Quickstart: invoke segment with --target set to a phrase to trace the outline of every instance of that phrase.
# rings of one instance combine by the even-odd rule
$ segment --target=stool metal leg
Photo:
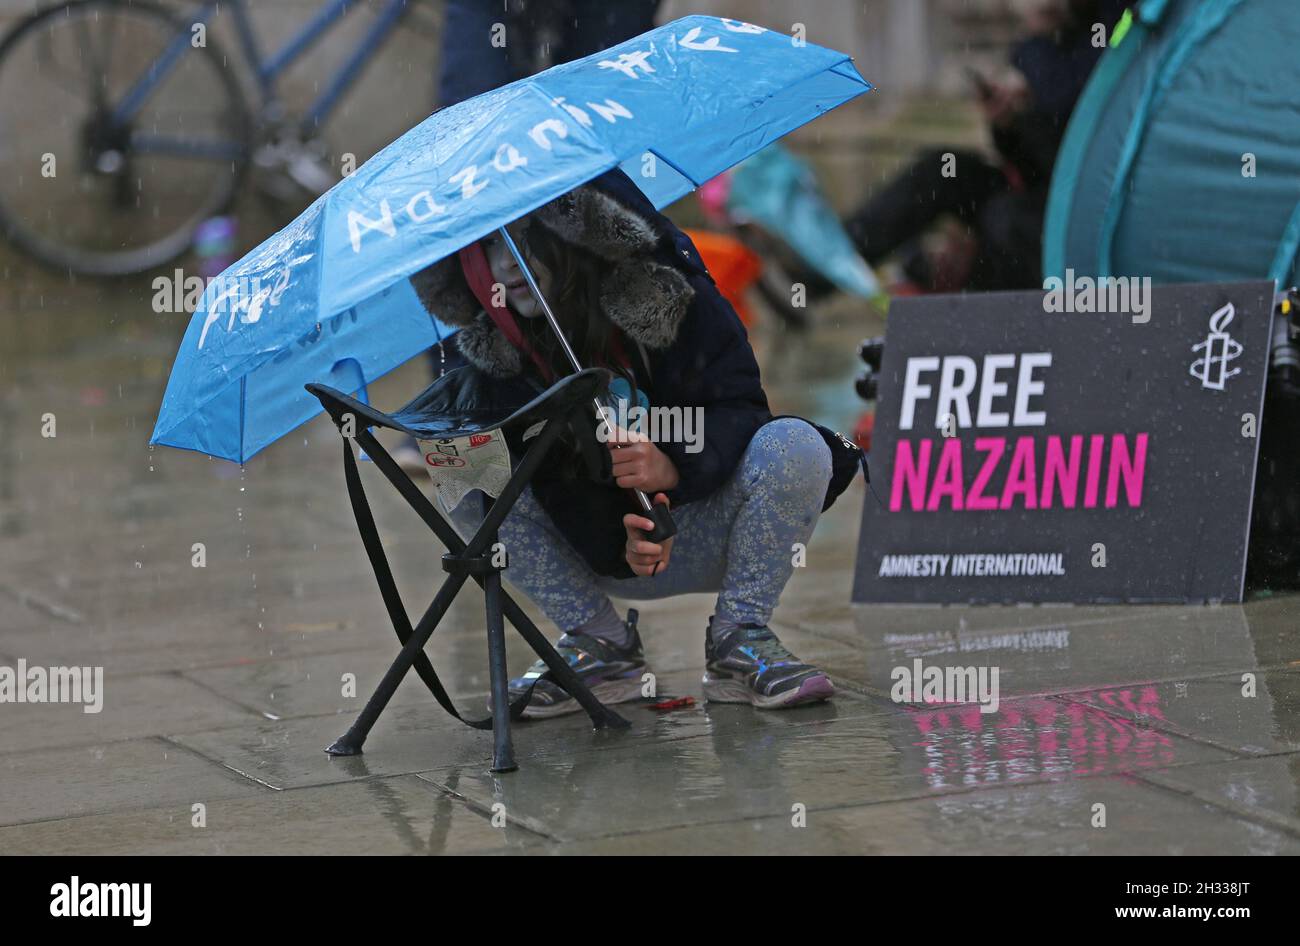
[[[501,578],[499,572],[493,571],[483,576],[483,583],[485,592],[493,730],[493,762],[491,771],[501,773],[517,769],[512,746],[508,678],[505,650],[504,623],[501,606]]]
[[[347,732],[324,750],[332,756],[347,756],[361,754],[364,740],[425,645],[448,608],[466,581],[467,574],[453,574],[448,577],[362,711]]]

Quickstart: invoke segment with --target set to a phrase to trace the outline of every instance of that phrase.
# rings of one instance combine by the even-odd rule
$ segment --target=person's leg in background
[[[442,39],[434,93],[436,108],[446,107],[507,84],[517,78],[510,40],[516,23],[498,0],[446,0]],[[453,340],[449,339],[428,349],[427,355],[434,379],[467,363]],[[505,46],[493,44],[494,31],[498,22],[506,28]]]
[[[509,83],[534,71],[542,52],[534,47],[550,29],[558,30],[559,44],[550,53],[556,63],[581,58],[651,29],[660,0],[624,0],[615,4],[604,0],[573,0],[569,3],[503,0],[447,0],[435,93],[437,107],[447,107]],[[429,349],[426,354],[435,381],[448,372],[467,364],[453,337]],[[423,462],[413,440],[405,440],[393,455],[407,469],[419,468]],[[504,29],[504,45],[494,45],[493,40]]]
[[[446,0],[439,66],[436,80],[435,99],[438,107],[446,107],[513,81],[516,77],[510,51],[512,22],[498,0]],[[494,31],[499,22],[506,28],[505,45],[493,45]]]
[[[1004,173],[978,152],[954,149],[946,150],[935,149],[924,153],[845,220],[845,227],[867,262],[876,265],[907,241],[918,236],[944,214],[952,214],[970,227],[974,224],[983,205],[991,196],[1009,187]]]
[[[1000,291],[1038,288],[1042,286],[1041,243],[1046,201],[1046,187],[1029,190],[1011,190],[993,196],[986,204],[979,217],[978,228],[979,249],[969,283],[969,291]]]
[[[571,0],[560,26],[563,32],[563,42],[557,53],[556,62],[572,61],[603,50],[653,29],[661,0],[622,0],[612,3],[607,0]]]
[[[516,53],[509,41],[522,39],[511,35],[519,25],[517,13],[514,17],[504,11],[500,0],[446,0],[439,59],[434,88],[435,109],[449,106],[509,83],[517,77]],[[426,355],[434,382],[448,372],[468,364],[452,337],[426,350]],[[423,466],[423,459],[414,440],[406,437],[392,455],[405,469],[414,470]],[[506,45],[494,45],[493,40],[498,22],[505,27]]]

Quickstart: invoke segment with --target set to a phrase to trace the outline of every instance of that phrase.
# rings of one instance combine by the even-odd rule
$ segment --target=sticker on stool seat
[[[512,469],[509,451],[501,429],[460,438],[447,438],[432,440],[417,440],[427,469],[434,484],[437,498],[445,510],[451,512],[470,490],[479,489],[490,496],[499,497],[511,475]]]

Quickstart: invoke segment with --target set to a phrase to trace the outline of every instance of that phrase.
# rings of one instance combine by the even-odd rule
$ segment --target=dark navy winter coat
[[[600,294],[602,311],[623,333],[638,385],[646,390],[652,407],[703,408],[702,450],[691,454],[681,442],[658,443],[680,472],[679,486],[665,492],[674,508],[709,497],[731,477],[756,430],[773,417],[760,381],[759,369],[742,322],[714,284],[691,240],[656,209],[623,171],[615,169],[533,213],[542,224],[607,261]],[[624,557],[626,538],[622,515],[639,510],[631,491],[584,476],[574,458],[561,455],[568,448],[558,443],[533,483],[533,492],[556,526],[597,574],[621,578],[634,576]],[[517,378],[530,363],[504,337],[465,288],[457,268],[444,265],[411,278],[431,311],[464,325],[455,338],[467,362],[497,378]],[[823,436],[832,452],[833,470],[821,508],[827,510],[866,462],[861,449],[839,434],[809,420]]]

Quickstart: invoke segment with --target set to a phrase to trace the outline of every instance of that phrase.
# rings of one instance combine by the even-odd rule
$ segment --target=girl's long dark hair
[[[561,239],[536,222],[530,220],[524,230],[522,252],[542,265],[552,276],[547,299],[579,361],[584,368],[606,367],[626,380],[631,388],[635,407],[637,386],[635,377],[619,362],[613,346],[614,334],[619,331],[607,318],[600,305],[599,294],[602,268],[609,266],[597,257]],[[543,355],[557,379],[572,373],[572,369],[545,316],[540,313],[536,318],[516,318],[526,339]],[[626,355],[631,359],[636,346],[624,338],[623,347]],[[522,362],[531,373],[537,370],[528,357]]]

